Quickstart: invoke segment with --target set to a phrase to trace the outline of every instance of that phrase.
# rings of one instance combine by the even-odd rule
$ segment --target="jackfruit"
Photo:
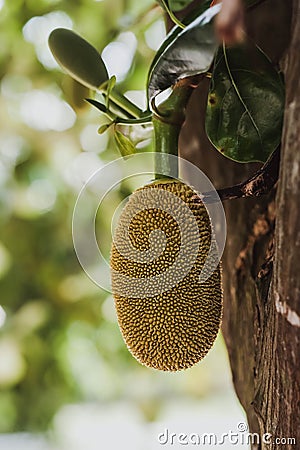
[[[198,194],[189,186],[178,180],[165,179],[153,182],[134,192],[122,212],[115,230],[111,254],[111,274],[112,288],[119,325],[126,344],[133,356],[141,363],[149,367],[165,371],[175,371],[188,368],[199,362],[207,353],[215,341],[221,323],[222,305],[221,270],[217,252],[216,243],[208,213]],[[200,274],[208,270],[208,279],[200,280]]]

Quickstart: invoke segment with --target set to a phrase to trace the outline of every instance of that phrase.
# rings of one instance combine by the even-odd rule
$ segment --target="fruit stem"
[[[178,159],[169,158],[168,155],[178,156],[178,141],[180,132],[185,119],[185,111],[186,107],[194,88],[198,86],[200,80],[204,76],[200,76],[192,77],[181,80],[174,85],[171,95],[164,101],[156,107],[155,102],[155,97],[152,101],[153,118],[152,118],[154,129],[154,146],[157,156],[155,159],[155,179],[168,178],[178,178]]]
[[[154,115],[152,120],[154,128],[154,143],[156,155],[155,158],[155,179],[168,178],[178,178],[178,163],[176,159],[169,158],[168,155],[173,155],[178,156],[178,140],[181,127],[182,126],[166,123]]]

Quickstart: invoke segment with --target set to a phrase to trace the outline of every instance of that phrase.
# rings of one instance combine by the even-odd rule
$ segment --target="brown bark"
[[[287,1],[267,0],[257,9],[248,14],[248,28],[255,40],[277,62],[282,55],[284,48],[289,44],[284,66],[286,85],[286,109],[282,143],[280,177],[277,188],[265,196],[255,199],[244,199],[230,200],[224,203],[228,230],[227,242],[223,258],[224,309],[223,332],[228,350],[235,390],[246,412],[250,431],[260,433],[271,433],[273,442],[269,445],[262,443],[252,448],[263,449],[300,449],[300,251],[300,85],[299,81],[300,67],[299,53],[300,49],[300,0],[294,0],[291,38],[289,18],[292,2]],[[187,121],[182,131],[180,142],[183,156],[195,163],[206,173],[218,188],[238,183],[250,176],[259,166],[255,164],[239,164],[228,160],[211,147],[206,138],[203,126],[208,81],[204,81],[192,97],[188,110]],[[295,438],[297,443],[275,443],[275,438]]]

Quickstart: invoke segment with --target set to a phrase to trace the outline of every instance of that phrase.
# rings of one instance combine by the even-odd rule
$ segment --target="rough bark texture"
[[[256,449],[300,449],[300,251],[300,78],[300,1],[267,0],[257,9],[248,14],[248,28],[255,40],[277,63],[283,55],[284,48],[288,47],[284,60],[284,69],[287,89],[285,119],[282,144],[280,176],[277,188],[264,197],[256,199],[245,199],[231,200],[224,203],[227,218],[228,234],[223,260],[224,286],[224,309],[223,332],[227,345],[235,389],[248,417],[249,430],[261,434],[269,432],[272,436],[272,444],[252,445]],[[227,160],[212,148],[205,137],[203,122],[206,101],[207,81],[204,81],[192,97],[188,110],[187,121],[182,131],[180,142],[183,156],[195,163],[206,173],[218,189],[244,180],[259,167],[255,164],[242,165]],[[291,443],[275,441],[282,438],[296,438],[296,444]],[[293,21],[290,36],[290,15],[291,9]]]

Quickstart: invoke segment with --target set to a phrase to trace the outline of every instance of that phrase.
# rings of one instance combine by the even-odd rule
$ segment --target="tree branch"
[[[280,147],[278,147],[263,166],[251,177],[245,181],[239,184],[221,189],[217,191],[218,197],[215,191],[202,193],[200,199],[206,203],[213,203],[219,201],[219,198],[221,201],[247,197],[258,197],[267,194],[277,182],[279,174],[280,158]]]

